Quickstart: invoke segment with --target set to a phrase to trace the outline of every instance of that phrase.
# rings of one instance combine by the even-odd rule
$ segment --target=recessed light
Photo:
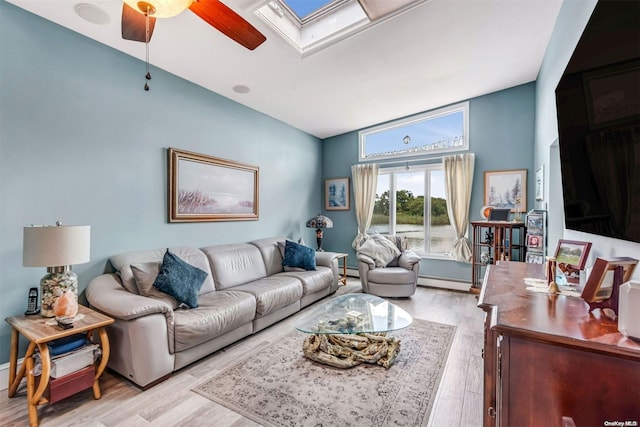
[[[99,7],[95,5],[87,3],[79,3],[74,6],[75,12],[82,18],[87,21],[94,24],[99,25],[107,25],[111,23],[111,19],[108,13]]]
[[[242,94],[246,94],[246,93],[250,92],[250,88],[248,86],[244,85],[235,85],[232,89],[237,93]]]

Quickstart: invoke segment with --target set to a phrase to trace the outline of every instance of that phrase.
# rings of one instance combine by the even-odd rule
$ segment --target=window
[[[450,253],[452,245],[456,237],[453,228],[449,222],[444,185],[444,171],[441,164],[428,164],[409,168],[392,168],[380,169],[373,218],[369,233],[393,234],[406,237],[409,243],[409,247],[422,255],[437,257],[445,257]]]
[[[268,25],[280,36],[294,47],[303,57],[318,51],[366,29],[422,4],[428,0],[397,0],[391,1],[369,0],[270,0],[257,2],[260,6],[255,10],[255,14]]]
[[[468,103],[463,103],[374,127],[360,132],[359,137],[360,150],[359,155],[360,161],[416,156],[426,156],[451,152],[469,150],[468,119]]]

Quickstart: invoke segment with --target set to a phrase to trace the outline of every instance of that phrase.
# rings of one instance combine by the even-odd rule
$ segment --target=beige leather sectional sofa
[[[126,253],[110,257],[110,263],[115,272],[101,275],[90,282],[86,290],[86,297],[92,307],[114,318],[116,322],[108,328],[111,352],[108,366],[141,387],[148,387],[169,376],[172,372],[297,312],[302,308],[336,291],[338,284],[338,262],[335,253],[316,252],[316,270],[286,269],[282,266],[284,238],[268,238],[245,243],[220,245],[201,248],[189,247],[168,248],[171,252],[187,263],[208,273],[197,297],[198,308],[180,308],[172,298],[150,287],[166,252],[167,248]]]

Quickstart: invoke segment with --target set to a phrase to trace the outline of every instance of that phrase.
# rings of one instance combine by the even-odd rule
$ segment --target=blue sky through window
[[[436,144],[442,141],[446,141],[452,138],[463,136],[464,132],[463,115],[462,110],[452,113],[409,124],[395,128],[389,129],[373,134],[367,135],[365,156],[377,153],[391,152],[404,150],[414,147]],[[406,135],[410,136],[411,140],[409,144],[404,144],[403,139]]]
[[[310,14],[328,4],[333,2],[335,0],[283,0],[289,7],[301,20]]]

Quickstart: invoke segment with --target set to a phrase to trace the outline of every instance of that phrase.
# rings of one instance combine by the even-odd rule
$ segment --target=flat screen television
[[[629,241],[640,242],[640,24],[640,2],[599,0],[556,89],[556,100],[563,195],[566,228]]]

